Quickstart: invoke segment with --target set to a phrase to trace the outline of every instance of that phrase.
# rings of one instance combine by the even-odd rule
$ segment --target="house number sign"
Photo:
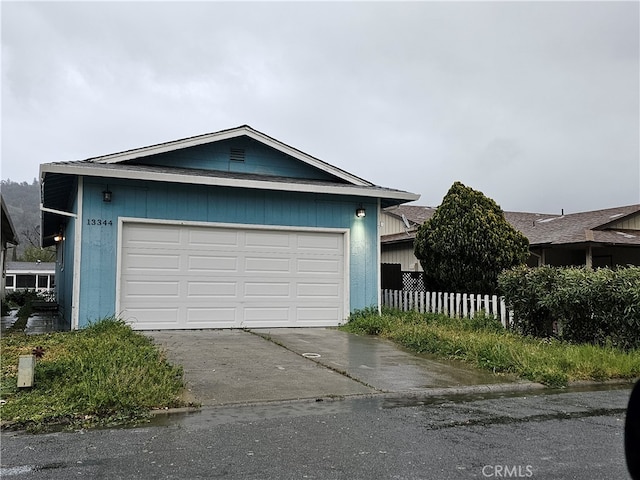
[[[91,218],[87,219],[87,225],[94,226],[112,226],[113,224],[112,220],[100,219]]]

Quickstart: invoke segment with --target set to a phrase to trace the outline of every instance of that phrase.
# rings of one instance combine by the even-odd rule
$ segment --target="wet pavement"
[[[572,389],[515,395],[508,393],[429,398],[419,401],[385,395],[250,405],[231,405],[205,409],[195,413],[158,416],[151,424],[135,428],[93,430],[32,435],[16,432],[2,432],[0,476],[29,480],[78,478],[177,479],[219,478],[234,479],[412,479],[529,478],[594,480],[627,478],[623,445],[625,410],[630,391],[628,387],[589,391]]]
[[[35,312],[31,314],[23,331],[29,335],[57,332],[69,330],[68,326],[57,312],[51,311],[45,311],[41,312]],[[7,315],[1,317],[0,326],[0,333],[4,333],[12,327],[16,323],[18,310],[11,310]]]
[[[445,361],[426,355],[417,355],[390,341],[374,336],[357,335],[332,329],[304,329],[283,328],[255,330],[251,331],[304,357],[307,352],[319,355],[308,357],[316,362],[327,367],[343,371],[350,377],[384,392],[413,392],[425,389],[458,387],[478,385],[490,385],[515,382],[515,377],[497,376],[489,372],[471,368],[461,362]]]
[[[213,406],[308,399],[341,398],[355,396],[388,394],[419,395],[433,395],[451,393],[511,391],[543,387],[516,378],[478,370],[461,363],[445,361],[408,352],[392,342],[376,337],[356,335],[330,328],[279,328],[275,329],[236,330],[149,331],[145,333],[161,346],[170,361],[183,366],[187,391],[184,400],[204,406]]]
[[[1,317],[0,322],[0,333],[3,333],[11,327],[18,320],[17,315],[18,310],[10,310],[7,315]]]

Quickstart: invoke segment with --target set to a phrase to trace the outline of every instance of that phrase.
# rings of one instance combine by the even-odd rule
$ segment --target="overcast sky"
[[[456,179],[496,200],[504,210],[553,213],[581,211],[640,203],[640,127],[639,2],[337,2],[321,3],[121,2],[1,2],[2,29],[2,179],[29,181],[38,176],[39,163],[82,159],[211,132],[246,124],[287,144],[377,184],[421,194],[418,204],[436,206]]]

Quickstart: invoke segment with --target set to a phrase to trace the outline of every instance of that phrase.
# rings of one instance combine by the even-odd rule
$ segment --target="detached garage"
[[[138,329],[178,329],[331,326],[342,324],[352,310],[379,305],[379,209],[418,199],[416,194],[380,187],[297,150],[247,126],[80,161],[41,164],[42,198],[42,244],[57,246],[56,293],[61,312],[71,328],[81,328],[102,317],[116,315]]]

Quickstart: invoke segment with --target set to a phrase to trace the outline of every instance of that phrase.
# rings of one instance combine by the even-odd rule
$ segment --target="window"
[[[40,288],[48,288],[48,275],[39,275],[38,278],[38,283],[37,287]]]
[[[7,275],[6,278],[6,287],[14,287],[15,281],[15,275]]]
[[[36,286],[36,276],[31,274],[17,274],[16,277],[16,284],[17,288],[27,288],[34,289]]]

